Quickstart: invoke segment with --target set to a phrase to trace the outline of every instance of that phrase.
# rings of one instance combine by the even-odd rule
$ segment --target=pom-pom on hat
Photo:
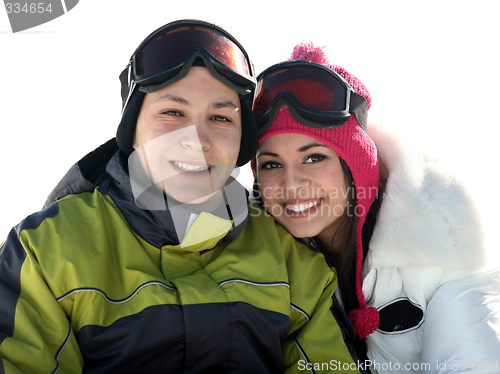
[[[349,317],[359,338],[363,339],[376,330],[379,324],[379,316],[377,310],[372,307],[368,309],[362,289],[363,279],[362,272],[363,256],[362,229],[368,212],[376,197],[379,185],[379,168],[377,158],[377,151],[373,142],[359,124],[354,114],[341,126],[333,129],[313,128],[303,125],[294,119],[285,105],[279,110],[273,123],[259,138],[259,144],[267,138],[271,136],[283,133],[293,133],[306,135],[314,138],[332,147],[348,166],[352,174],[357,200],[356,212],[358,219],[356,230],[356,292],[359,308],[349,311]],[[330,65],[323,49],[315,46],[311,43],[303,43],[296,45],[289,60],[305,60],[323,64],[336,72],[346,80],[355,92],[361,95],[366,99],[368,109],[371,105],[371,97],[369,92],[362,82],[342,67],[334,65]],[[256,162],[253,158],[251,165],[255,173]]]

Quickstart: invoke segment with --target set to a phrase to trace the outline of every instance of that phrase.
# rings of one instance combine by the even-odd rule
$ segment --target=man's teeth
[[[173,162],[176,167],[184,171],[191,172],[199,172],[206,171],[210,168],[209,167],[208,165],[203,165],[199,166],[193,165],[188,164],[175,161]]]
[[[307,204],[292,205],[288,205],[287,204],[286,209],[291,210],[295,212],[302,212],[309,209],[314,206],[315,206],[319,203],[319,199],[318,201],[309,203]]]

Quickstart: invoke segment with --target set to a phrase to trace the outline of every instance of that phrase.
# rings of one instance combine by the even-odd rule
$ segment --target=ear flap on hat
[[[138,90],[136,90],[130,98],[126,108],[122,115],[122,118],[117,130],[116,137],[116,141],[121,151],[128,156],[134,151],[133,144],[137,120],[141,109],[144,98],[146,94]]]
[[[241,112],[242,134],[241,133],[240,149],[236,165],[241,167],[250,161],[255,156],[258,145],[257,127],[255,119],[251,109],[253,97],[252,95],[244,95],[246,96],[239,95],[240,100]]]

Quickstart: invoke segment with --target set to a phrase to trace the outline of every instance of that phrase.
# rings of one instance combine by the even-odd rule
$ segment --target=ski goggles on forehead
[[[287,106],[293,118],[298,122],[306,126],[314,128],[334,128],[342,126],[354,113],[361,127],[366,131],[367,111],[367,100],[361,95],[357,94],[345,80],[335,71],[321,64],[302,60],[300,61],[289,61],[277,64],[267,69],[257,77],[257,85],[253,111],[257,123],[259,136],[263,134],[272,124],[279,110],[283,105]]]
[[[194,62],[200,57],[203,61],[205,66],[212,75],[242,95],[248,94],[254,91],[255,81],[253,67],[246,52],[236,39],[220,27],[206,22],[194,20],[182,20],[165,25],[152,33],[141,43],[132,56],[129,64],[120,76],[122,87],[122,98],[126,89],[128,97],[137,85],[142,92],[154,92],[186,76]]]

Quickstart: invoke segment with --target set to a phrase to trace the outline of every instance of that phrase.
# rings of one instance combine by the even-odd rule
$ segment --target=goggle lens
[[[152,35],[137,51],[135,55],[135,67],[138,80],[142,80],[169,70],[179,64],[186,56],[189,51],[194,48],[203,48],[222,64],[246,76],[251,76],[251,70],[247,56],[238,45],[231,40],[222,32],[214,28],[202,25],[197,25],[181,24],[183,25],[172,26],[159,30],[156,34]]]
[[[258,80],[256,98],[254,104],[254,115],[257,117],[268,109],[273,102],[280,94],[289,93],[294,97],[298,104],[310,110],[326,112],[341,112],[347,110],[347,95],[348,89],[345,83],[340,78],[328,71],[314,66],[306,65],[308,66],[293,66],[281,68],[263,75]]]

